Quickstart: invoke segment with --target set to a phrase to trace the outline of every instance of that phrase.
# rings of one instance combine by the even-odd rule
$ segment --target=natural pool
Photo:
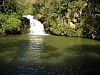
[[[93,40],[74,37],[53,36],[43,36],[25,35],[17,35],[15,36],[11,36],[0,38],[0,75],[100,75],[100,41]]]

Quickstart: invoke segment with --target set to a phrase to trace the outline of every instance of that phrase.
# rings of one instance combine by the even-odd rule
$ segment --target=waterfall
[[[35,16],[31,15],[23,15],[23,17],[25,17],[30,20],[30,23],[29,34],[38,35],[47,35],[44,30],[44,28],[43,24],[39,21],[33,18]]]

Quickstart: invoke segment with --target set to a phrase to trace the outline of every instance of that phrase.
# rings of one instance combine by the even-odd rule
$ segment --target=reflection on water
[[[29,36],[30,39],[23,43],[22,45],[23,48],[22,49],[23,49],[21,52],[20,56],[17,58],[17,62],[20,62],[22,64],[22,63],[28,63],[29,64],[29,63],[31,64],[32,63],[34,62],[35,63],[41,62],[40,56],[41,56],[42,47],[43,47],[43,40],[41,36]],[[24,50],[24,51],[23,50]],[[19,61],[20,60],[20,61]]]
[[[37,36],[27,35],[24,35],[20,36],[15,36],[11,38],[6,38],[0,39],[0,75],[99,75],[100,73],[100,42],[98,41],[86,39],[78,38],[63,37],[57,36]]]

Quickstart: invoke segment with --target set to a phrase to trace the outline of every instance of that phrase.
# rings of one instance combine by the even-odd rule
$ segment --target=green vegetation
[[[13,13],[9,15],[0,14],[1,18],[0,19],[2,31],[6,32],[4,31],[8,30],[10,30],[14,29],[12,30],[20,28],[21,20],[20,22],[19,16],[15,13]]]
[[[7,33],[15,33],[19,32],[22,33],[22,31],[20,30],[25,29],[20,27],[25,27],[21,25],[23,25],[23,21],[24,19],[22,17],[23,14],[32,14],[32,7],[31,7],[33,5],[31,3],[32,3],[32,1],[35,2],[32,0],[31,1],[31,2],[30,2],[27,0],[23,1],[25,0],[0,0],[0,33],[4,34]],[[30,5],[28,7],[28,3],[29,4],[31,4],[32,5],[30,7]]]
[[[82,36],[82,29],[83,31],[82,27],[81,18],[80,20],[81,15],[82,9],[85,8],[84,3],[85,5],[85,1],[79,0],[69,1],[71,0],[48,0],[47,2],[44,0],[42,0],[42,3],[41,0],[38,0],[34,5],[33,3],[34,7],[35,5],[34,10],[35,8],[39,10],[36,10],[38,14],[36,14],[36,17],[41,21],[42,21],[45,26],[46,30],[50,32],[52,34],[60,35],[71,36]]]
[[[23,24],[22,14],[34,14],[36,19],[40,20],[44,25],[47,32],[55,35],[70,36],[86,37],[95,39],[96,38],[100,38],[100,25],[99,21],[100,17],[100,1],[98,0],[65,0],[29,0],[7,0],[4,4],[0,10],[1,11],[0,16],[0,32],[5,32],[7,30],[11,30],[9,31],[15,30],[20,31],[25,28],[21,28]],[[1,2],[0,4],[2,4]],[[3,0],[0,0],[1,1]]]
[[[73,36],[86,37],[91,38],[95,38],[93,39],[98,38],[99,40],[100,32],[99,34],[100,28],[99,24],[100,25],[99,21],[100,17],[100,3],[99,5],[100,1],[98,0],[91,0],[93,1],[89,0],[88,1],[84,0],[47,0],[49,1],[43,0],[37,0],[33,5],[33,9],[34,9],[36,10],[32,13],[35,13],[36,18],[41,21],[45,25],[45,29],[51,33],[52,34],[58,35]]]

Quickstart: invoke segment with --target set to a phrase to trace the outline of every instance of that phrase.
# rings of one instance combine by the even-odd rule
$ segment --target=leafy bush
[[[21,23],[22,22],[18,19],[14,17],[11,17],[7,19],[4,24],[3,28],[6,30],[11,30],[18,29],[20,27]]]
[[[9,31],[20,28],[21,23],[20,16],[19,16],[15,13],[13,13],[9,15],[5,14],[7,15],[3,14],[0,14],[0,24],[3,31],[1,32],[5,32],[7,30],[11,30]]]

